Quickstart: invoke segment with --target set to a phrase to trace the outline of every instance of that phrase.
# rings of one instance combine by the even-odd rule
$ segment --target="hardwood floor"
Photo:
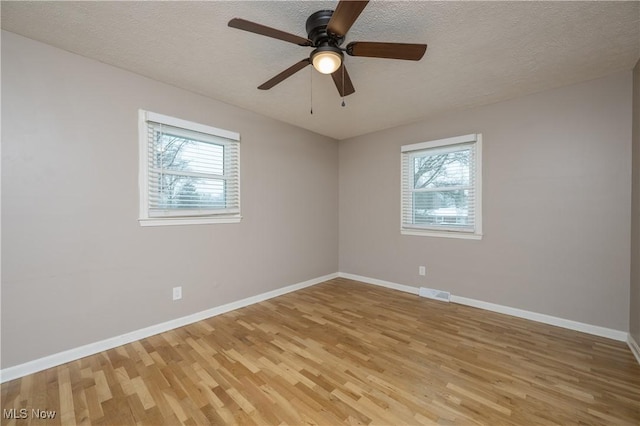
[[[105,425],[146,424],[256,424],[260,425],[343,424],[474,424],[491,425],[577,424],[640,425],[640,366],[624,343],[455,304],[449,304],[344,279],[330,281],[3,384],[1,388],[3,415],[2,424],[84,424]],[[35,409],[55,411],[55,418],[42,420],[34,417]],[[26,412],[26,419],[6,419],[7,412],[19,417]]]

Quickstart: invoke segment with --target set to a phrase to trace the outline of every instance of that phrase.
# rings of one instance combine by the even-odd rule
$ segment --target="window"
[[[239,150],[239,134],[151,112],[139,110],[139,126],[140,172],[139,176],[140,196],[140,224],[144,226],[188,224],[223,223],[240,222]]]
[[[428,142],[402,146],[402,215],[401,234],[480,239],[482,235],[481,218],[481,134],[473,134]]]

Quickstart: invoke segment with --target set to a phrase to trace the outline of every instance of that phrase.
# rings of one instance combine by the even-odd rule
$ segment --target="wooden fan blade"
[[[258,89],[263,90],[268,90],[307,66],[311,63],[309,58],[305,58],[277,75],[271,79],[259,86]]]
[[[354,93],[355,91],[349,75],[343,63],[338,70],[331,74],[337,89],[341,96],[347,96]],[[344,85],[343,82],[343,70],[344,72]]]
[[[296,44],[302,46],[311,46],[312,42],[311,40],[289,33],[269,27],[239,18],[235,18],[229,21],[228,26],[234,28],[281,40]]]
[[[424,55],[427,48],[426,44],[391,43],[373,42],[350,42],[346,48],[347,54],[352,56],[371,57],[408,60],[419,61]]]
[[[348,31],[361,13],[368,3],[368,1],[345,0],[341,0],[338,4],[327,26],[327,31],[338,36],[345,36]]]

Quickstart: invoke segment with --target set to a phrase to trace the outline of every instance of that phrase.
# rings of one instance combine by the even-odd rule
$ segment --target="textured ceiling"
[[[419,62],[366,58],[346,57],[346,64],[357,92],[346,98],[347,107],[341,107],[341,100],[330,76],[321,75],[308,67],[266,92],[256,87],[309,54],[311,49],[230,28],[226,24],[231,18],[239,17],[303,36],[306,17],[317,10],[335,8],[335,1],[181,2],[3,2],[1,8],[3,29],[179,87],[338,139],[342,139],[412,122],[446,111],[480,105],[631,69],[640,56],[640,2],[471,2],[371,1],[348,34],[345,43],[352,41],[375,41],[428,43],[426,56]],[[312,95],[313,115],[309,114]]]

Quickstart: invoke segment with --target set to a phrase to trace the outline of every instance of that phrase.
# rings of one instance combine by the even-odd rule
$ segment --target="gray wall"
[[[336,141],[3,31],[2,44],[2,369],[7,367],[289,285],[338,271],[338,147]],[[137,128],[138,107],[241,133],[242,220],[241,224],[153,227],[138,226],[138,151]],[[183,301],[171,302],[172,286],[183,285]]]
[[[640,344],[640,59],[633,70],[633,121],[632,188],[631,244],[631,270],[630,315],[629,330],[636,343]]]
[[[446,290],[457,295],[623,331],[629,328],[629,310],[631,151],[631,72],[626,72],[596,80],[438,117],[417,123],[340,142],[340,234],[340,271],[417,287],[422,286]],[[483,237],[481,241],[400,235],[400,145],[468,134],[483,133]],[[418,276],[418,265],[427,266],[427,277]]]

